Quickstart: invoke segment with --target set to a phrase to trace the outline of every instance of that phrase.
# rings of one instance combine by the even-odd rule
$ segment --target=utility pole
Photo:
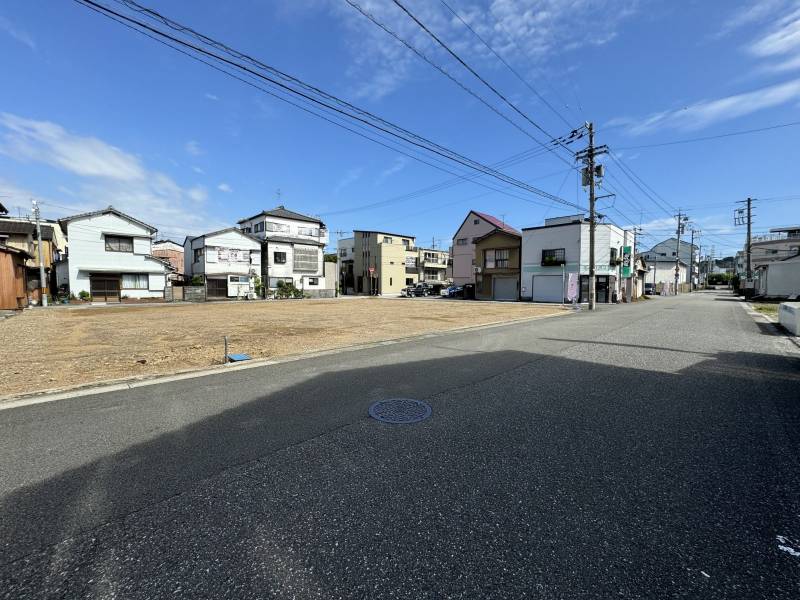
[[[688,217],[679,210],[676,216],[677,222],[676,235],[677,239],[676,250],[675,273],[674,279],[675,283],[675,295],[677,295],[678,291],[680,275],[680,271],[679,267],[680,263],[680,254],[681,234],[683,233],[686,221],[688,221]]]
[[[690,243],[688,280],[689,286],[689,293],[693,293],[693,276],[694,240],[694,230],[692,227],[689,232],[691,232]]]
[[[734,214],[734,221],[735,225],[746,225],[747,231],[745,251],[746,255],[746,277],[745,290],[753,289],[749,287],[752,281],[751,253],[752,211],[752,204],[754,200],[749,197],[746,200],[737,202],[741,204],[746,204],[746,208],[737,209]]]
[[[603,166],[595,164],[595,157],[608,151],[607,146],[594,147],[594,129],[592,121],[584,124],[588,131],[588,147],[576,154],[576,160],[583,160],[586,165],[582,172],[584,185],[589,185],[589,218],[590,222],[589,235],[589,310],[596,310],[596,276],[595,253],[595,234],[597,217],[595,207],[595,179],[603,176]]]
[[[336,254],[336,285],[335,296],[338,296],[341,289],[345,289],[342,285],[341,278],[341,269],[340,265],[341,259],[339,246],[338,244],[345,232],[339,229],[333,232],[337,235]]]
[[[45,282],[45,269],[43,259],[43,253],[41,232],[40,219],[40,212],[37,201],[32,199],[32,206],[35,219],[37,237],[39,269],[40,275],[40,286],[41,306],[47,307],[48,305]]]

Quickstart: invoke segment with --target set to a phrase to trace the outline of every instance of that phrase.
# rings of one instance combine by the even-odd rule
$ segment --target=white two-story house
[[[70,293],[78,296],[83,292],[89,293],[95,302],[119,302],[122,297],[139,298],[163,298],[166,276],[171,268],[162,260],[152,255],[151,244],[157,229],[109,206],[105,209],[71,216],[59,220],[59,224],[68,241],[68,253],[66,259],[55,264],[59,279],[68,283]]]
[[[544,226],[524,228],[522,232],[522,260],[520,296],[524,299],[539,302],[563,302],[568,296],[568,283],[570,274],[574,274],[577,279],[577,302],[587,302],[589,294],[590,248],[590,224],[583,214],[545,219]],[[635,292],[635,279],[637,275],[633,261],[635,253],[633,232],[609,223],[597,223],[595,234],[595,273],[596,303],[610,303],[616,297],[630,300]]]
[[[260,240],[262,244],[262,280],[268,283],[270,289],[277,289],[279,280],[291,284],[313,296],[326,289],[324,273],[324,247],[328,244],[329,235],[324,223],[316,217],[301,214],[287,209],[283,206],[279,206],[274,209],[263,211],[253,216],[238,221],[241,230]]]
[[[251,235],[235,227],[225,229],[194,237],[187,237],[184,242],[184,272],[187,279],[192,280],[197,276],[201,277],[206,288],[206,296],[210,299],[249,297],[255,290],[255,278],[261,274],[261,242]]]

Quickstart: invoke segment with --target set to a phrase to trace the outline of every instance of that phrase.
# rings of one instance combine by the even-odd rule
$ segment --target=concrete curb
[[[167,375],[156,375],[136,378],[116,380],[112,383],[100,384],[86,384],[60,391],[45,391],[28,394],[0,398],[0,411],[32,405],[132,389],[171,382],[222,374],[236,371],[252,369],[351,352],[414,341],[443,337],[469,331],[473,331],[511,326],[553,317],[578,314],[572,311],[566,310],[550,314],[505,321],[500,321],[474,326],[467,326],[449,330],[342,347],[319,351],[285,356],[273,359],[263,359],[193,370]]]

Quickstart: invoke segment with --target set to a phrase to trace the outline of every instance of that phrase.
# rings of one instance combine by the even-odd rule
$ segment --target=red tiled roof
[[[521,232],[507,224],[505,224],[499,219],[491,215],[490,215],[476,211],[472,211],[474,213],[501,230],[521,236]]]

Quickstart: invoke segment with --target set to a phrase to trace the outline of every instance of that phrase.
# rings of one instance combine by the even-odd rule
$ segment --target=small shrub
[[[202,286],[204,283],[203,276],[201,275],[194,275],[191,280],[191,284],[194,286]]]
[[[91,296],[89,292],[85,290],[81,290],[79,293],[79,298],[84,301],[91,300]]]

